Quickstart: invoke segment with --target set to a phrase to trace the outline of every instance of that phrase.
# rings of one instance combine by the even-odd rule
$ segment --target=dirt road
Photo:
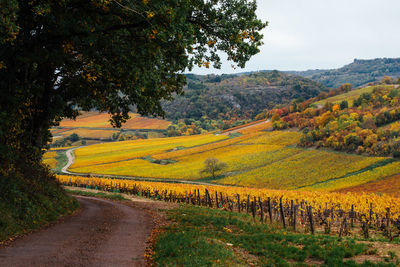
[[[47,229],[39,231],[16,240],[7,247],[0,248],[0,266],[126,266],[145,266],[144,256],[146,245],[146,240],[150,235],[153,225],[152,218],[144,210],[112,201],[87,197],[77,197],[83,209],[78,215],[68,218],[62,223],[54,225]]]
[[[68,169],[74,162],[74,158],[73,151],[79,148],[84,147],[82,146],[74,148],[73,148],[66,151],[66,155],[68,160],[67,164],[61,169],[61,173],[62,172],[66,174],[71,174],[68,170]]]
[[[261,125],[262,124],[268,123],[271,120],[264,120],[264,121],[246,126],[240,127],[241,128],[236,128],[233,130],[231,130],[223,132],[224,135],[228,135],[231,134],[236,133],[245,129],[251,128],[257,126]]]

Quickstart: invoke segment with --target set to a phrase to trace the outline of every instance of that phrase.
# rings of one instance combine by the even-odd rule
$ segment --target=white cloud
[[[294,70],[303,70],[313,68],[337,68],[349,63],[355,58],[364,59],[382,57],[400,57],[400,36],[397,31],[400,26],[400,0],[258,0],[259,7],[257,14],[263,20],[269,21],[269,25],[263,32],[265,36],[261,52],[255,56],[247,63],[246,68],[233,70],[230,63],[224,60],[222,70],[206,69],[195,69],[193,73],[229,73],[267,69]]]

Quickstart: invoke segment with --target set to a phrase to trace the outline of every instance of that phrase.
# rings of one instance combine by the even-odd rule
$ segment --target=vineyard
[[[53,137],[52,147],[74,146],[87,145],[107,141],[124,140],[128,140],[165,137],[166,131],[171,123],[168,121],[159,119],[143,117],[135,113],[130,113],[130,119],[126,121],[120,129],[113,128],[110,122],[111,117],[110,114],[96,112],[83,112],[75,120],[69,119],[62,120],[58,126],[51,129]]]
[[[348,101],[351,106],[352,104],[354,99],[355,99],[364,93],[371,93],[374,89],[376,87],[372,86],[367,86],[369,87],[359,88],[361,89],[352,90],[348,92],[331,97],[328,98],[317,102],[314,104],[319,105],[323,105],[326,103],[335,103],[335,104],[339,103],[344,100]]]
[[[295,146],[302,134],[296,131],[270,131],[271,123],[262,123],[239,129],[235,129],[235,133],[227,134],[207,134],[191,136],[118,142],[93,145],[77,149],[75,152],[76,160],[69,170],[76,173],[118,175],[137,177],[190,180],[203,180],[220,184],[279,189],[326,190],[332,191],[350,186],[354,186],[388,177],[400,172],[400,163],[384,157],[368,157],[360,155],[329,151],[302,148]],[[214,158],[226,163],[226,168],[219,172],[215,178],[200,173],[206,158]]]
[[[79,116],[78,116],[76,120],[72,120],[66,119],[60,122],[60,127],[65,128],[109,128],[113,129],[109,121],[111,117],[106,113],[90,112],[86,112]],[[148,118],[141,117],[140,115],[134,113],[130,113],[130,118],[122,127],[122,129],[148,129],[161,130],[165,129],[169,126],[170,122],[158,119]]]
[[[64,185],[82,187],[106,191],[132,194],[163,201],[200,205],[239,212],[246,212],[252,214],[253,218],[263,223],[269,223],[302,232],[333,234],[341,236],[348,235],[361,235],[365,238],[374,237],[385,237],[391,240],[398,237],[400,232],[400,208],[397,198],[372,194],[340,193],[328,193],[301,191],[295,191],[260,189],[237,187],[209,186],[138,181],[98,178],[92,177],[88,178],[72,176],[58,176],[58,180]]]
[[[387,194],[391,195],[395,197],[400,197],[400,175],[398,174],[386,179],[377,181],[376,181],[352,187],[347,187],[343,189],[337,190],[340,192],[354,192],[363,193],[361,192],[380,194]]]

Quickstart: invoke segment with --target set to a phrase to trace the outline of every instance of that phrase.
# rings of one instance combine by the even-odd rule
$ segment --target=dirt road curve
[[[151,232],[152,226],[152,218],[145,211],[116,202],[86,197],[77,197],[83,209],[78,215],[69,218],[64,222],[53,226],[49,228],[26,236],[17,240],[7,247],[0,248],[0,266],[108,266],[145,266],[144,256],[146,241]]]
[[[66,174],[71,174],[68,170],[68,169],[74,162],[74,158],[73,151],[79,148],[84,147],[82,146],[74,148],[73,148],[66,151],[66,155],[68,160],[67,164],[61,169],[61,173],[62,172]]]

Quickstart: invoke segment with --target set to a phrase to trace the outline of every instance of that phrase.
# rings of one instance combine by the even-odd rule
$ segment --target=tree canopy
[[[3,170],[9,169],[21,162],[38,162],[43,149],[51,138],[49,128],[65,117],[72,118],[78,115],[78,109],[106,111],[112,114],[112,124],[119,127],[128,117],[128,111],[134,106],[140,114],[163,115],[160,101],[181,93],[186,80],[183,73],[196,65],[206,67],[213,66],[218,68],[222,65],[218,51],[223,51],[236,66],[243,67],[250,57],[257,53],[262,42],[261,31],[267,24],[258,19],[255,13],[257,5],[253,0],[76,0],[0,0],[0,88],[1,92],[0,107],[0,163]]]
[[[215,179],[216,177],[216,173],[222,170],[227,167],[227,164],[223,162],[221,162],[216,158],[207,158],[204,162],[204,168],[200,170],[200,174],[207,174],[207,173],[211,175],[211,177]]]

